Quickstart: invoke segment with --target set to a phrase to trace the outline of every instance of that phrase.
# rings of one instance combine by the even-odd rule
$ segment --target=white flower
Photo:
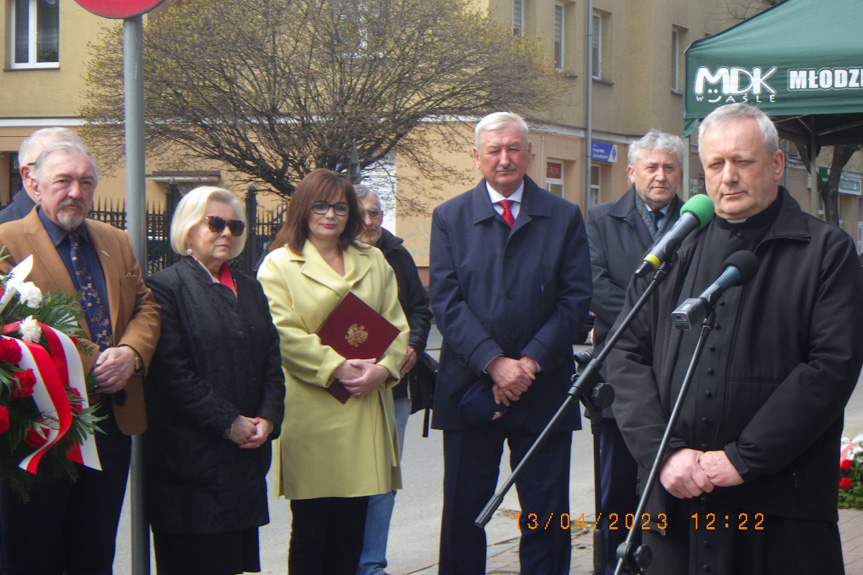
[[[38,309],[42,302],[43,295],[38,287],[31,282],[23,282],[16,286],[16,290],[18,291],[20,301],[32,309]]]
[[[34,343],[38,343],[41,339],[42,335],[42,331],[37,322],[32,316],[29,316],[21,322],[20,329],[23,340]]]

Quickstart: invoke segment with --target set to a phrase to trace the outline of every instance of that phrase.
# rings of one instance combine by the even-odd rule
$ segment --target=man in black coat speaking
[[[743,249],[754,253],[760,263],[751,281],[727,289],[717,301],[715,325],[687,392],[648,509],[652,523],[641,532],[654,553],[649,573],[781,574],[844,573],[837,521],[838,454],[845,405],[853,390],[863,361],[863,274],[853,241],[845,232],[803,212],[787,190],[778,185],[786,167],[774,125],[763,112],[746,104],[731,104],[711,112],[699,128],[699,150],[708,194],[715,204],[717,218],[682,242],[674,268],[609,356],[609,376],[615,383],[614,415],[644,477],[654,457],[701,330],[679,330],[672,326],[671,312],[686,298],[696,297],[722,273],[727,256]],[[650,277],[631,283],[622,313],[628,312]]]

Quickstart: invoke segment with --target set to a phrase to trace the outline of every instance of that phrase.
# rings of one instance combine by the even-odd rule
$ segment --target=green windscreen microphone
[[[693,231],[705,227],[714,215],[714,205],[712,201],[707,195],[700,194],[691,198],[681,207],[679,219],[673,225],[648,252],[644,257],[642,262],[634,274],[635,277],[643,277],[648,273],[655,270],[675,253],[683,240]]]

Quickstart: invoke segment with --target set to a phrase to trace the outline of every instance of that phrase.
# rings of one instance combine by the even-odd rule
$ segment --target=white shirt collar
[[[513,209],[519,206],[522,201],[524,187],[524,183],[523,181],[514,193],[507,197],[504,196],[492,188],[490,184],[486,181],[486,187],[491,202],[496,208],[500,207],[496,203],[503,200],[510,200],[514,202]]]

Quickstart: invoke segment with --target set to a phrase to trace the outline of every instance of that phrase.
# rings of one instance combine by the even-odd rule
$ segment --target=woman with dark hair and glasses
[[[379,250],[359,244],[355,239],[364,226],[352,183],[342,175],[326,169],[316,169],[297,184],[284,225],[275,238],[272,250],[258,271],[281,342],[281,359],[286,381],[285,422],[281,448],[281,493],[291,500],[292,526],[288,564],[290,573],[305,575],[355,575],[362,547],[368,496],[384,493],[401,486],[397,452],[392,387],[400,380],[399,367],[406,352],[409,329],[398,300],[398,289],[394,273]],[[316,332],[349,291],[398,328],[400,333],[381,357],[349,360],[322,343]],[[327,390],[337,381],[351,393],[343,404]]]
[[[246,237],[243,206],[230,191],[213,187],[199,187],[186,194],[177,206],[171,226],[171,247],[183,257],[178,263],[151,276],[147,282],[161,308],[162,329],[160,341],[150,367],[147,383],[147,406],[149,429],[144,438],[146,465],[146,508],[153,533],[158,575],[200,573],[223,575],[260,571],[258,529],[269,522],[265,477],[271,462],[271,439],[278,436],[284,410],[284,378],[280,365],[279,337],[273,324],[266,299],[258,281],[229,268],[226,262],[243,251]]]

